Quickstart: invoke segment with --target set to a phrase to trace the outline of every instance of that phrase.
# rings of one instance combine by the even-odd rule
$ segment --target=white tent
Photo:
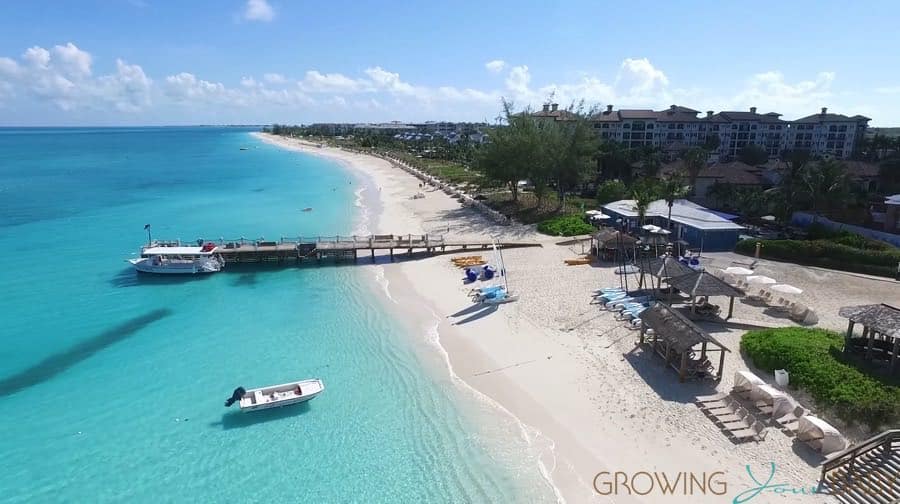
[[[788,397],[785,394],[771,385],[764,384],[754,386],[751,392],[751,400],[760,401],[769,405],[774,405],[776,398]]]
[[[794,411],[798,405],[792,398],[786,395],[781,395],[774,398],[773,403],[773,410],[771,416],[776,419],[784,416]]]
[[[805,442],[825,455],[842,450],[846,447],[845,441],[838,430],[823,420],[813,416],[807,415],[800,418],[798,422],[797,439]]]
[[[756,386],[766,384],[763,380],[751,372],[749,371],[735,371],[733,390],[737,392],[749,392]]]

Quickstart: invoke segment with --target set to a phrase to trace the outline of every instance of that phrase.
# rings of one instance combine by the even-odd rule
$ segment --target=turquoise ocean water
[[[136,275],[125,262],[146,239],[145,224],[151,224],[154,237],[172,239],[236,237],[276,239],[283,235],[351,234],[361,219],[356,194],[364,183],[333,163],[268,146],[251,137],[247,130],[219,128],[140,128],[132,129],[0,129],[0,402],[0,502],[535,502],[554,498],[539,474],[535,448],[518,435],[516,424],[450,378],[439,352],[430,352],[422,329],[399,324],[373,280],[359,267],[272,268],[227,266],[222,273],[199,278],[160,278]],[[314,376],[324,379],[326,393],[306,405],[248,414],[222,406],[235,386],[253,387]]]

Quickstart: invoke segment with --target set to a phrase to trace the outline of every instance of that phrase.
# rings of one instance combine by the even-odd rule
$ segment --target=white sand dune
[[[385,276],[398,303],[415,316],[440,314],[439,338],[457,375],[554,443],[542,462],[565,502],[730,502],[737,495],[756,486],[747,474],[747,465],[765,482],[773,462],[777,471],[770,484],[782,483],[796,489],[814,487],[819,475],[818,456],[774,428],[763,442],[733,444],[693,402],[694,397],[717,392],[710,384],[678,383],[676,373],[635,345],[637,333],[614,319],[613,315],[589,304],[591,289],[620,284],[612,266],[565,266],[562,260],[578,256],[582,245],[556,245],[560,240],[537,234],[531,226],[494,224],[439,191],[426,191],[423,199],[408,198],[419,190],[417,179],[385,160],[326,147],[320,148],[294,140],[260,135],[266,142],[335,159],[371,178],[379,189],[382,211],[369,222],[370,231],[381,233],[449,233],[455,237],[492,235],[503,239],[540,241],[544,247],[503,251],[512,290],[522,295],[519,301],[488,311],[468,311],[456,317],[449,316],[470,306],[460,274],[446,255],[385,265]],[[900,301],[900,287],[890,281],[760,260],[757,271],[804,289],[803,300],[818,311],[823,326],[840,330],[846,323],[836,315],[839,305]],[[616,495],[600,495],[594,488],[595,476],[601,472],[665,472],[673,478],[681,471],[699,474],[725,473],[714,478],[728,482],[725,495],[716,495],[712,486],[703,494],[696,486],[692,494],[661,495],[658,488],[645,496],[631,495],[621,486]],[[714,334],[733,351],[726,356],[725,375],[717,390],[729,391],[734,371],[748,368],[739,351],[740,330],[725,330]],[[748,502],[830,502],[832,497],[775,494],[770,488]],[[736,302],[735,317],[773,321],[761,308]],[[749,262],[748,258],[729,254],[711,254],[706,264],[725,268],[735,262]],[[646,488],[647,480],[638,477],[641,492]],[[601,489],[609,477],[598,478]]]

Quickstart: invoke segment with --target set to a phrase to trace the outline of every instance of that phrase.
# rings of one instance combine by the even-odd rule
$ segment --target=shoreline
[[[661,362],[634,346],[636,335],[608,313],[588,304],[590,289],[619,282],[611,267],[566,267],[562,260],[579,254],[578,245],[556,245],[558,239],[538,234],[529,225],[500,226],[439,191],[426,191],[426,198],[413,200],[408,197],[419,190],[419,179],[381,158],[255,134],[261,140],[286,148],[332,159],[374,181],[381,208],[369,216],[377,233],[444,233],[448,228],[453,236],[492,236],[539,241],[544,247],[503,251],[511,289],[522,293],[522,298],[480,318],[457,314],[471,304],[459,270],[450,265],[447,255],[382,265],[387,294],[413,318],[437,314],[437,346],[445,351],[449,372],[520,423],[524,440],[541,449],[540,468],[561,502],[657,502],[661,496],[628,494],[600,495],[594,488],[594,477],[602,472],[724,473],[728,494],[666,495],[666,502],[719,502],[752,486],[745,467],[778,466],[778,478],[799,486],[817,481],[818,465],[795,452],[791,438],[774,431],[761,443],[733,444],[693,403],[693,397],[717,392],[706,383],[681,383]],[[727,357],[725,375],[717,390],[729,390],[734,372],[747,367],[738,351]],[[735,349],[743,331],[729,330],[716,336]],[[801,502],[823,502],[823,496],[793,496]],[[759,495],[757,502],[784,502],[777,496]],[[404,308],[424,305],[428,310]]]

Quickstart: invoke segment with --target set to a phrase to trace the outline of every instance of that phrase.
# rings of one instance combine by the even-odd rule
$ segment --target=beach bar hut
[[[886,304],[874,304],[870,305],[848,306],[839,309],[839,315],[849,320],[846,334],[844,352],[850,352],[856,350],[864,351],[865,360],[870,360],[874,357],[880,357],[890,362],[890,372],[895,374],[900,366],[900,309]],[[854,337],[854,328],[856,324],[862,325],[863,329],[861,338]]]
[[[675,369],[679,375],[679,381],[683,382],[688,376],[705,377],[714,375],[716,380],[720,380],[723,374],[725,353],[731,351],[705,331],[668,305],[658,301],[642,312],[639,317],[641,321],[640,345],[648,344],[653,351],[663,357],[666,363]],[[710,354],[719,352],[718,367],[712,367]],[[648,329],[652,329],[652,334],[647,335]]]
[[[702,296],[708,297],[717,296],[730,297],[727,319],[733,315],[734,299],[744,297],[744,292],[713,275],[705,271],[700,271],[669,279],[668,283],[681,291],[691,295],[692,312],[694,310],[697,297]]]
[[[629,251],[633,251],[636,246],[638,239],[628,234],[612,228],[602,228],[592,235],[591,249],[596,251],[596,255],[602,259],[606,260],[615,261],[620,255],[627,256]]]
[[[640,285],[643,285],[644,275],[648,274],[653,277],[657,278],[657,288],[661,288],[661,280],[681,276],[694,273],[693,269],[671,256],[667,255],[665,257],[653,258],[648,261],[641,261],[637,264],[641,270]]]

